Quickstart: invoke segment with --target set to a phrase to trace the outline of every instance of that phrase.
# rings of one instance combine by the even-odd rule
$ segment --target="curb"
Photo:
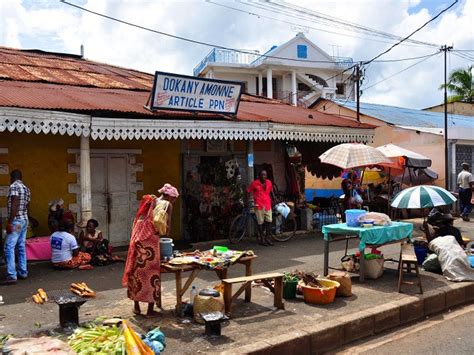
[[[418,296],[408,296],[396,301],[391,302],[366,310],[354,313],[326,322],[315,322],[296,330],[289,330],[287,333],[223,352],[220,354],[289,354],[293,353],[304,354],[320,354],[357,340],[412,322],[420,320],[437,313],[448,310],[453,307],[474,302],[474,283],[455,283],[430,291]]]

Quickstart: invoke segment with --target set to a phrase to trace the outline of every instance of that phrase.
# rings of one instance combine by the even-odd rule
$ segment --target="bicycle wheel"
[[[233,244],[239,243],[243,238],[246,232],[247,226],[247,218],[244,214],[240,214],[234,218],[230,226],[229,231],[229,241]]]
[[[272,235],[273,239],[279,242],[283,242],[287,241],[293,237],[296,233],[296,229],[297,225],[296,223],[296,219],[294,215],[289,215],[285,220],[283,217],[283,221],[280,227],[280,229],[279,233],[274,232],[273,230]]]

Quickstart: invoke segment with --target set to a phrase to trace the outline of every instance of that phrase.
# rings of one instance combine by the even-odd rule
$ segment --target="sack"
[[[156,233],[161,236],[165,236],[167,232],[168,224],[167,226],[168,220],[168,216],[167,209],[168,211],[169,202],[165,200],[156,200],[156,205],[153,212],[153,222]]]
[[[336,296],[344,297],[348,297],[352,296],[352,284],[351,279],[349,274],[350,273],[338,271],[340,272],[335,272],[331,273],[328,275],[328,279],[339,282],[340,286],[338,287],[336,292]]]
[[[367,260],[367,258],[364,262],[364,276],[368,279],[376,279],[380,278],[383,274],[384,268],[384,259],[382,258],[378,258],[376,259],[371,259]]]

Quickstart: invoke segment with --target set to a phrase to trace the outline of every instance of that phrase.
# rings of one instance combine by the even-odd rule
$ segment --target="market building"
[[[98,220],[105,236],[115,245],[127,245],[131,226],[139,200],[143,194],[155,193],[166,181],[179,187],[182,194],[173,223],[173,237],[178,239],[183,235],[192,240],[198,239],[194,232],[185,229],[190,218],[187,194],[194,194],[199,203],[197,211],[201,212],[203,201],[213,206],[227,204],[230,186],[224,175],[227,161],[238,163],[244,185],[254,176],[254,169],[267,168],[282,192],[288,190],[286,153],[297,145],[315,158],[329,146],[343,142],[371,142],[373,138],[373,127],[340,117],[293,106],[275,100],[243,94],[236,116],[200,112],[161,110],[151,111],[145,107],[148,103],[153,82],[153,75],[87,60],[78,56],[31,50],[0,48],[0,203],[2,218],[6,217],[6,197],[9,181],[9,172],[14,169],[22,170],[25,182],[32,191],[31,213],[40,223],[35,235],[47,235],[48,202],[61,197],[80,222],[92,217]],[[212,211],[211,216],[206,216],[210,226],[216,224],[212,217],[216,212]]]

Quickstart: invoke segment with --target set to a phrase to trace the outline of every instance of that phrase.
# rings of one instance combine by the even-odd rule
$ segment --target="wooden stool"
[[[418,285],[420,290],[420,294],[423,294],[421,279],[419,273],[419,269],[417,259],[412,246],[408,244],[402,244],[401,247],[399,263],[399,272],[398,291],[400,294],[402,284],[414,285]],[[414,269],[417,278],[417,282],[407,281],[403,281],[403,275],[405,271],[409,274],[411,274],[412,267]]]
[[[224,286],[224,291],[225,313],[230,314],[233,301],[248,288],[250,288],[252,281],[261,280],[274,294],[274,306],[279,309],[284,309],[283,299],[282,301],[283,293],[283,274],[279,273],[270,273],[268,274],[263,274],[227,279],[223,279],[222,282]],[[232,294],[232,285],[235,283],[244,283],[235,294]],[[274,285],[273,287],[269,281],[274,280]],[[250,302],[251,300],[249,296],[245,301]]]

